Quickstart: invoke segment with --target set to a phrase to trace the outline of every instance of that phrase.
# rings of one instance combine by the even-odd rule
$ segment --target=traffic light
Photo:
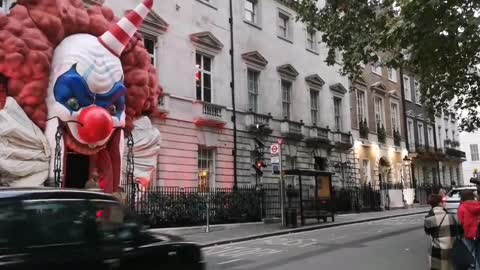
[[[257,177],[261,177],[263,174],[263,168],[267,167],[265,162],[264,161],[264,154],[263,149],[265,146],[265,144],[257,138],[254,138],[255,142],[254,157],[255,155],[255,163],[251,166],[255,169],[256,175]]]
[[[259,177],[263,176],[263,168],[267,167],[266,165],[263,161],[259,160],[254,164],[252,166],[255,170],[256,171],[256,175]]]

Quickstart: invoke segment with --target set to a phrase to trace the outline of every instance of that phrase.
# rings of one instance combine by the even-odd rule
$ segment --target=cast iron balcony
[[[465,160],[466,158],[466,153],[462,151],[453,148],[447,147],[445,148],[445,152],[448,157],[452,157],[452,158]]]

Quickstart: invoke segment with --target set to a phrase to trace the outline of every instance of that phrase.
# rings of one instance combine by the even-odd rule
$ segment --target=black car
[[[205,267],[200,247],[193,243],[185,242],[181,238],[169,235],[152,233],[143,228],[134,216],[127,211],[114,197],[106,194],[81,190],[66,190],[42,188],[8,188],[0,190],[0,269],[83,269],[87,270],[100,269],[139,269],[204,269]]]

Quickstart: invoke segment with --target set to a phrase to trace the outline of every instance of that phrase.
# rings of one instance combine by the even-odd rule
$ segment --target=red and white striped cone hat
[[[131,38],[135,33],[145,18],[149,13],[152,8],[153,4],[153,0],[146,0],[140,4],[133,10],[115,24],[107,31],[101,36],[98,39],[103,46],[104,46],[117,56],[120,56],[125,47],[128,43]]]

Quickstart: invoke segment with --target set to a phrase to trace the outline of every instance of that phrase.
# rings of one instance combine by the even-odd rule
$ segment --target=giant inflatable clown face
[[[62,121],[69,123],[64,135],[65,144],[71,149],[81,154],[88,155],[94,154],[104,147],[114,132],[115,128],[123,128],[125,124],[125,97],[126,89],[123,83],[123,72],[120,60],[98,41],[97,37],[85,34],[77,34],[67,38],[55,49],[47,101],[49,117],[58,117]],[[50,120],[47,124],[47,132],[56,132],[59,122]],[[48,136],[49,139],[55,136]]]
[[[107,182],[102,188],[108,192],[115,192],[120,183],[123,148],[123,130],[126,116],[125,105],[126,88],[123,82],[124,75],[119,57],[132,36],[133,36],[153,5],[153,0],[147,0],[123,18],[108,31],[98,38],[88,34],[77,34],[67,37],[55,48],[52,63],[46,103],[48,108],[48,116],[50,120],[47,124],[45,133],[54,154],[58,143],[65,148],[59,161],[64,163],[66,153],[71,152],[89,157],[90,171],[99,171],[106,178]],[[56,135],[63,122],[66,126],[60,139]],[[50,176],[54,176],[55,164],[55,159],[51,159]],[[65,170],[66,164],[60,164],[61,169]],[[69,167],[77,164],[68,164]]]

